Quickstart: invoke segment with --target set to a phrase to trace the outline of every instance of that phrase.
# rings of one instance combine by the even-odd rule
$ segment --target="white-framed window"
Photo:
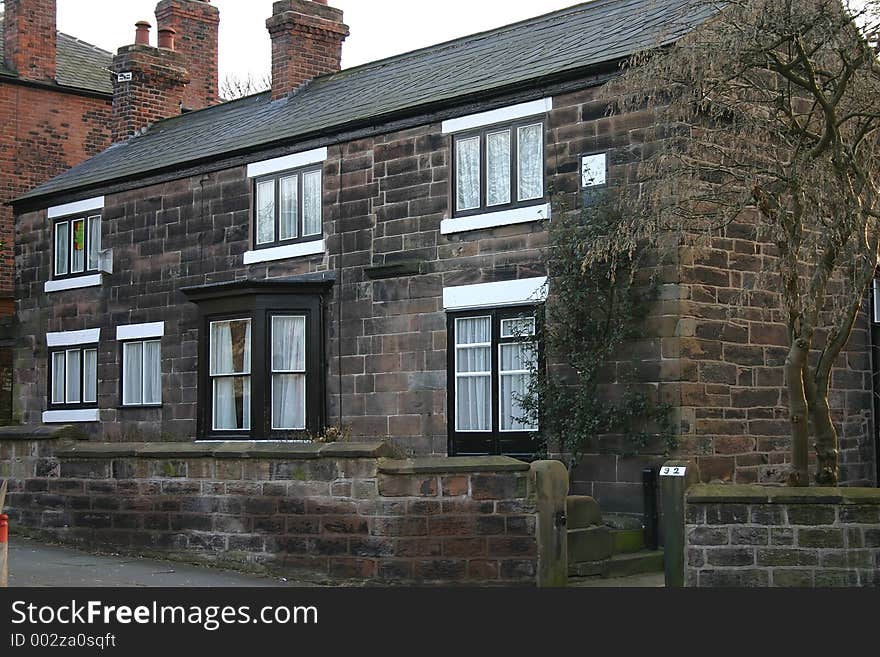
[[[161,340],[157,339],[128,341],[122,342],[122,406],[160,406],[162,402],[161,367]]]
[[[455,134],[453,138],[453,188],[454,216],[466,216],[501,210],[507,210],[529,206],[544,202],[544,123],[540,117],[531,117],[507,124],[490,126]]]
[[[93,407],[97,404],[97,344],[92,345],[75,345],[55,347],[49,349],[49,408],[62,409]]]
[[[235,318],[227,320],[210,322],[209,337],[209,377],[211,381],[212,407],[212,425],[214,431],[235,431],[250,430],[251,422],[251,318]]]
[[[455,318],[455,427],[458,432],[491,431],[492,425],[492,318],[491,315]]]
[[[256,249],[274,248],[283,245],[321,239],[323,235],[322,220],[322,165],[314,165],[308,168],[289,171],[256,179],[254,190],[254,245]]]
[[[101,244],[101,217],[98,213],[76,217],[66,217],[55,220],[53,224],[54,265],[53,271],[55,280],[87,275],[86,274],[99,271]]]

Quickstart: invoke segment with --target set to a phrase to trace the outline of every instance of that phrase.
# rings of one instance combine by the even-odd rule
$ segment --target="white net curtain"
[[[251,340],[251,321],[247,319],[226,321],[212,322],[210,330],[210,375],[213,380],[213,422],[215,430],[250,430]]]

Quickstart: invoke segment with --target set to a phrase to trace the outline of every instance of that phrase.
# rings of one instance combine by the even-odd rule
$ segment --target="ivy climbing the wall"
[[[677,445],[669,418],[671,407],[651,399],[642,382],[619,373],[637,371],[629,346],[644,336],[644,321],[657,296],[657,286],[647,264],[651,251],[645,245],[585,267],[585,249],[607,237],[620,219],[612,206],[596,195],[582,212],[555,212],[553,222],[548,223],[549,243],[542,255],[551,285],[545,307],[538,311],[537,323],[545,357],[535,363],[529,389],[519,400],[528,421],[538,420],[544,452],[568,454],[573,466],[584,452],[615,453],[624,456],[639,454],[650,445],[655,454],[658,436],[669,452]]]

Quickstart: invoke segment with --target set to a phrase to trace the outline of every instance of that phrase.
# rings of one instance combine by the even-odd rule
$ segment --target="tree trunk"
[[[789,394],[789,401],[792,443],[792,469],[788,481],[789,486],[809,486],[808,455],[809,430],[808,425],[808,408],[804,385],[804,370],[806,363],[808,351],[808,342],[802,338],[796,338],[792,343],[785,364],[785,371],[786,383]]]
[[[838,458],[839,454],[838,443],[838,435],[831,418],[831,411],[827,400],[828,394],[827,389],[817,391],[816,399],[810,403],[810,414],[816,439],[815,448],[817,459],[816,481],[819,486],[838,486],[839,470]]]

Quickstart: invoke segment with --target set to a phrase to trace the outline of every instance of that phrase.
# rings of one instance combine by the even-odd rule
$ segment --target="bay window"
[[[200,342],[199,431],[201,437],[215,439],[305,439],[307,432],[318,433],[324,426],[323,296],[333,281],[302,281],[247,281],[183,289],[184,293],[198,305],[203,321],[203,337]]]

